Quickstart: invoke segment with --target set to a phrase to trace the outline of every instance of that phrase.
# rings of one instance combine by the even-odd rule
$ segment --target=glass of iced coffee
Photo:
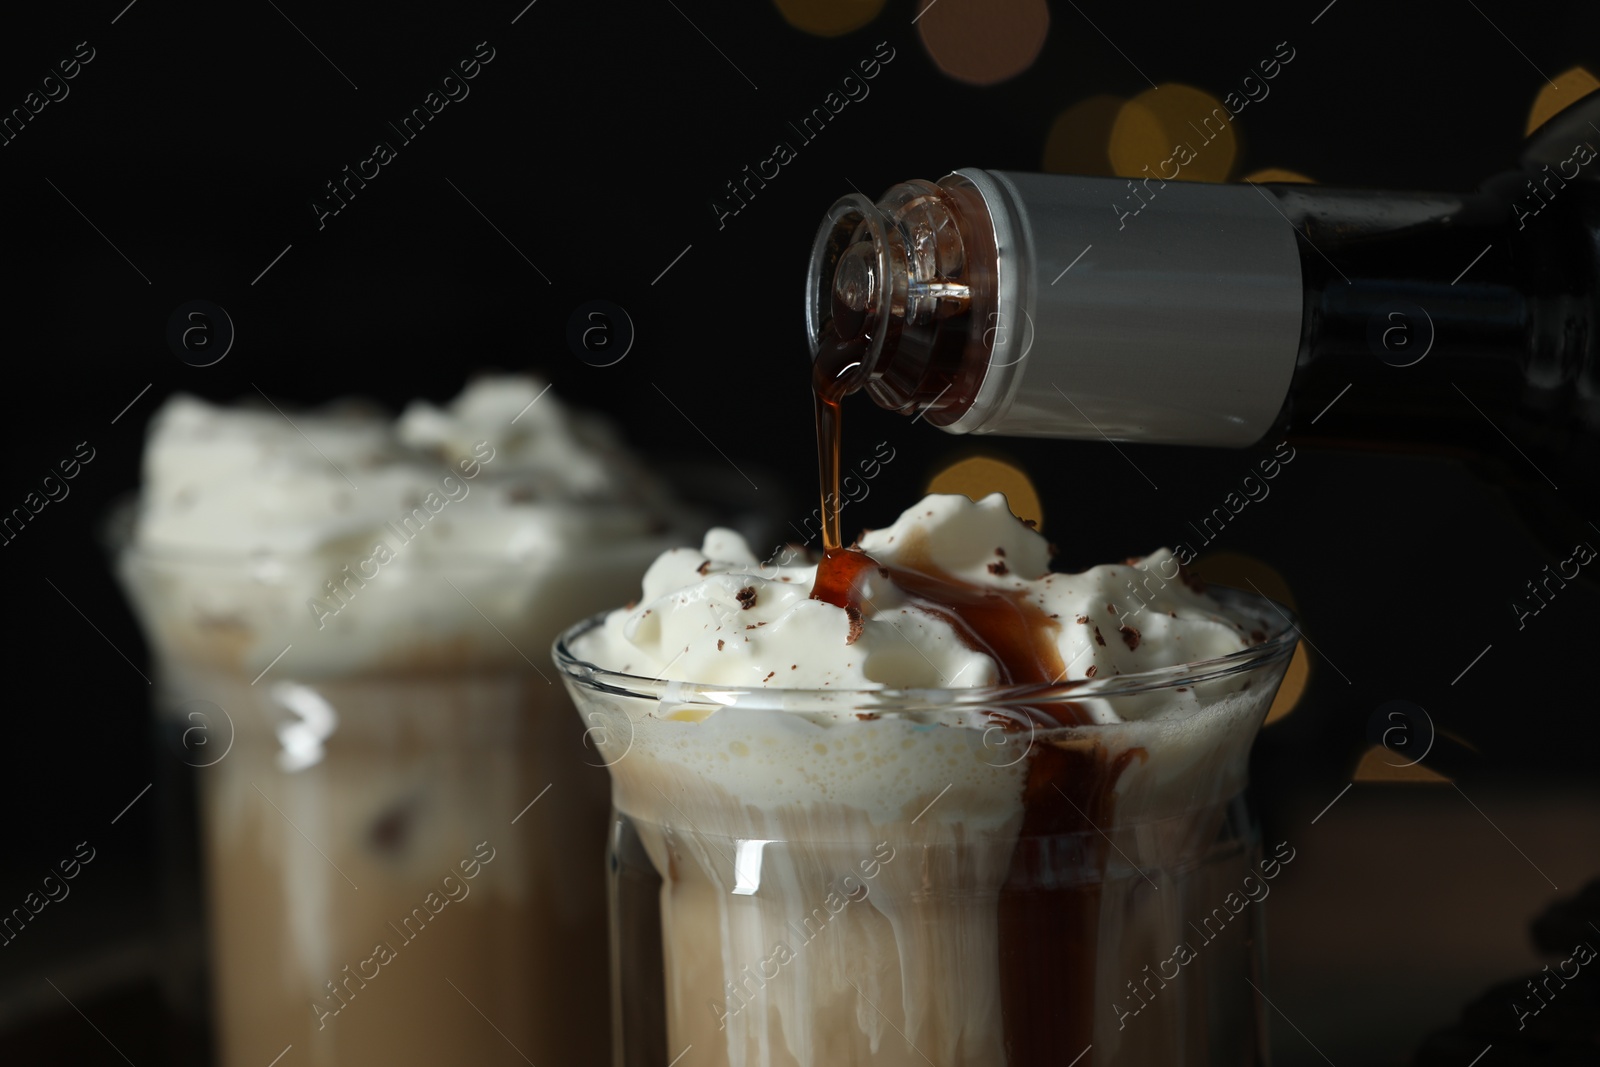
[[[1081,1067],[1265,1063],[1265,1026],[1259,996],[1263,899],[1294,849],[1263,843],[1243,799],[1249,750],[1297,642],[1290,617],[1269,600],[1204,586],[1168,551],[1076,573],[1050,573],[1051,548],[994,497],[931,496],[847,550],[761,563],[735,533],[714,529],[700,550],[674,549],[649,568],[638,603],[575,625],[554,646],[557,668],[599,737],[612,780],[611,876],[615,1065],[697,1064],[706,1067]]]
[[[561,623],[627,596],[650,559],[681,536],[682,517],[603,423],[566,408],[533,378],[483,378],[445,408],[415,402],[396,420],[356,405],[308,413],[220,408],[184,396],[170,401],[152,423],[139,502],[117,566],[153,649],[163,727],[197,792],[215,1039],[223,1067],[260,1067],[286,1051],[301,1064],[604,1063],[609,1042],[603,861],[607,772],[543,654]]]

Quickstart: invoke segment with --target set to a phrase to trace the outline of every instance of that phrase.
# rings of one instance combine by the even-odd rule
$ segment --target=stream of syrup
[[[1136,748],[1114,756],[1094,739],[1049,740],[1030,735],[1023,797],[1024,821],[998,904],[1001,989],[1007,1067],[1060,1067],[1063,1052],[1093,1042],[1101,884],[1106,865],[1107,840],[1100,831],[1114,817],[1112,789],[1123,770],[1145,751]],[[998,666],[1001,684],[1057,683],[1066,676],[1056,639],[1060,626],[1022,593],[967,583],[924,562],[886,567],[858,548],[844,546],[840,533],[839,482],[843,398],[860,386],[851,373],[860,367],[861,344],[835,341],[830,333],[812,367],[825,551],[810,596],[846,610],[855,624],[863,618],[863,581],[873,573],[895,585],[915,606],[946,621],[969,647],[989,655]],[[1065,727],[1090,722],[1085,709],[1070,701],[1056,700],[1023,709],[1032,721]],[[995,721],[1008,729],[1032,729],[1006,717]]]
[[[841,549],[840,522],[840,475],[839,458],[842,442],[841,404],[845,395],[860,386],[852,372],[860,368],[866,345],[859,341],[843,342],[834,340],[830,331],[813,365],[813,390],[819,465],[823,546],[826,552]]]

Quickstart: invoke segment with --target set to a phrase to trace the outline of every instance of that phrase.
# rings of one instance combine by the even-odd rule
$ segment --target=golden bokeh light
[[[1362,782],[1450,783],[1450,779],[1428,768],[1420,763],[1409,765],[1394,753],[1381,745],[1372,745],[1363,755],[1354,773],[1354,781]]]
[[[1174,180],[1223,182],[1230,176],[1239,149],[1231,115],[1217,98],[1199,89],[1178,83],[1168,83],[1141,93],[1122,105],[1112,129],[1107,151],[1115,174],[1122,176]]]
[[[1238,589],[1248,593],[1260,593],[1296,611],[1294,596],[1287,582],[1280,573],[1264,562],[1244,554],[1224,551],[1205,554],[1196,559],[1191,569],[1207,583]],[[1297,646],[1265,721],[1267,725],[1285,717],[1295,708],[1304,693],[1310,674],[1309,657],[1305,642],[1301,641]]]
[[[1027,474],[1011,463],[987,456],[976,456],[958,461],[943,469],[930,480],[925,493],[960,494],[976,501],[996,491],[1004,494],[1014,515],[1023,520],[1033,520],[1036,529],[1043,529],[1042,509],[1039,495]]]
[[[1119,97],[1106,94],[1097,94],[1075,104],[1063,111],[1052,123],[1043,152],[1042,169],[1048,173],[1108,176],[1114,173],[1107,149],[1113,126],[1124,101]]]
[[[1577,100],[1600,87],[1600,80],[1583,67],[1579,66],[1570,69],[1555,77],[1552,82],[1542,86],[1531,108],[1524,135],[1532,133],[1560,111]]]
[[[1049,8],[1043,0],[922,0],[915,20],[923,45],[938,69],[952,78],[979,86],[998,84],[1027,70],[1037,58],[1047,36],[1050,21]]]
[[[1270,167],[1255,171],[1245,176],[1240,180],[1245,182],[1266,183],[1298,183],[1315,184],[1315,180],[1298,172],[1282,168]]]
[[[880,14],[886,0],[773,0],[783,18],[792,26],[804,32],[823,37],[839,36],[865,26]]]
[[[1304,693],[1309,676],[1309,657],[1303,640],[1296,647],[1285,675],[1263,724],[1267,725],[1287,716],[1294,710]]]

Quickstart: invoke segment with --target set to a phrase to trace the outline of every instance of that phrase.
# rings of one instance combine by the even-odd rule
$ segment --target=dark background
[[[760,484],[750,506],[797,519],[810,511],[815,465],[800,298],[811,234],[834,198],[964,166],[1037,171],[1054,117],[1096,92],[1131,97],[1155,82],[1184,82],[1222,97],[1283,39],[1298,51],[1268,100],[1241,114],[1235,178],[1267,166],[1292,168],[1328,185],[1463,190],[1512,161],[1543,76],[1600,63],[1592,4],[1438,0],[1416,3],[1051,4],[1048,40],[1029,70],[995,87],[969,86],[942,73],[918,39],[913,3],[890,0],[866,27],[829,40],[793,28],[771,2],[538,3],[340,6],[115,1],[7,16],[0,51],[0,109],[10,110],[83,40],[96,56],[0,155],[8,362],[0,507],[12,508],[84,440],[96,458],[0,555],[11,608],[0,906],[9,909],[82,839],[99,849],[95,866],[0,955],[0,1044],[35,1063],[119,1063],[90,1022],[138,1064],[158,1062],[159,1012],[147,961],[161,951],[151,803],[109,822],[152,778],[147,650],[108,570],[98,533],[112,501],[135,488],[143,429],[161,401],[178,390],[227,401],[264,391],[285,408],[348,395],[446,400],[479,368],[537,369],[566,400],[608,412],[656,460],[722,464],[708,438]],[[1526,923],[1600,869],[1600,807],[1591,737],[1595,592],[1574,584],[1521,631],[1509,604],[1554,556],[1524,530],[1496,490],[1453,461],[1301,451],[1265,501],[1246,510],[1213,546],[1273,568],[1288,584],[1316,649],[1299,709],[1264,733],[1255,753],[1257,800],[1269,840],[1292,840],[1303,855],[1273,902],[1270,981],[1277,1062],[1399,1062],[1489,984],[1538,970]],[[846,519],[851,528],[886,524],[950,461],[981,450],[1029,470],[1043,500],[1043,523],[1068,569],[1148,551],[1218,504],[1273,442],[1248,452],[1123,447],[1158,491],[1102,442],[963,441],[858,402],[850,409],[846,462],[887,439],[900,455]],[[1451,785],[1350,783],[1376,708],[1409,700],[1462,742]],[[192,298],[226,307],[238,336],[222,362],[198,369],[179,360],[165,341],[169,315]],[[566,342],[573,310],[597,298],[626,308],[637,337],[621,363],[590,367]],[[414,142],[402,145],[387,127],[483,40],[496,56]],[[885,40],[896,57],[812,144],[800,145],[788,129]],[[799,156],[720,229],[711,199],[783,139]],[[399,156],[320,229],[310,203],[384,138]]]

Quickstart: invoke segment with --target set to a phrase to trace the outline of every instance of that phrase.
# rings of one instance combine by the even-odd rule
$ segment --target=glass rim
[[[1292,611],[1271,598],[1223,586],[1211,586],[1206,591],[1227,606],[1257,606],[1274,608],[1280,619],[1262,643],[1213,658],[1103,678],[962,688],[791,688],[695,683],[616,672],[580,658],[572,649],[575,642],[601,626],[611,612],[600,612],[565,629],[552,644],[552,659],[565,681],[604,694],[714,709],[738,704],[794,710],[838,710],[842,707],[870,707],[881,712],[949,711],[1129,696],[1200,684],[1254,670],[1290,657],[1299,641],[1299,624]]]

